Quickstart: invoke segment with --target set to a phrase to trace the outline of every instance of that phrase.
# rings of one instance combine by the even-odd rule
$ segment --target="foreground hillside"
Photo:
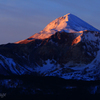
[[[0,78],[0,92],[7,94],[3,97],[1,98],[6,99],[16,99],[20,98],[24,99],[26,98],[33,99],[31,98],[36,99],[34,98],[39,99],[43,98],[46,99],[61,99],[65,100],[69,98],[72,99],[76,98],[79,99],[85,99],[86,97],[90,99],[96,98],[99,97],[100,89],[100,81],[88,81],[72,80],[67,80],[57,77],[35,77],[26,75],[24,76],[11,76],[13,77],[2,76],[2,78]]]

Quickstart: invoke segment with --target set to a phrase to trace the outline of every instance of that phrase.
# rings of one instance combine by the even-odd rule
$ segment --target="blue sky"
[[[64,15],[68,13],[72,13],[73,14],[90,24],[96,28],[100,30],[100,19],[99,21],[100,15],[100,0],[0,0],[0,44],[4,44],[10,42],[10,43],[25,39],[42,30],[48,24],[53,20]]]

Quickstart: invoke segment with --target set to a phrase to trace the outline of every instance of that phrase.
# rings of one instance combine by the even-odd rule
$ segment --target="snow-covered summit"
[[[61,31],[74,32],[86,30],[95,31],[100,31],[96,29],[90,25],[79,18],[72,14],[69,13],[65,15],[56,19],[47,25],[43,30],[42,32],[41,30],[41,34],[43,32],[52,32],[52,30],[59,31]]]
[[[31,37],[31,38],[42,39],[47,38],[53,34],[55,34],[55,32],[60,31],[64,31],[70,33],[77,33],[77,32],[86,30],[93,31],[100,31],[82,20],[76,16],[72,14],[69,13],[65,15],[54,20],[47,25],[43,30],[38,33],[37,33],[32,36]]]
[[[72,14],[69,13],[65,15],[54,20],[47,25],[43,30],[38,33],[37,33],[25,40],[22,40],[15,43],[22,43],[20,42],[27,43],[33,40],[34,39],[43,39],[48,38],[52,35],[59,31],[60,32],[74,33],[78,36],[79,35],[75,33],[84,33],[82,32],[86,30],[91,31],[96,31],[100,32],[100,31],[87,23],[82,20],[76,16]]]

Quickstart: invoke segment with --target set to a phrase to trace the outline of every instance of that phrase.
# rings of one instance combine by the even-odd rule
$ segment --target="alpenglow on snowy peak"
[[[82,31],[87,30],[94,31],[98,31],[98,30],[90,25],[79,18],[72,14],[69,13],[65,15],[56,19],[47,25],[40,33],[47,33],[45,32],[52,34],[56,32],[57,31],[64,31],[69,33],[74,32]]]
[[[94,31],[99,31],[100,33],[100,31],[87,23],[82,20],[76,16],[70,13],[67,14],[54,20],[47,25],[43,30],[38,33],[37,33],[32,36],[28,38],[28,40],[37,39],[43,39],[47,38],[52,35],[59,31],[60,32],[75,33],[83,33],[81,32],[85,30]],[[18,43],[19,43],[23,41],[22,39],[21,41],[15,42]]]

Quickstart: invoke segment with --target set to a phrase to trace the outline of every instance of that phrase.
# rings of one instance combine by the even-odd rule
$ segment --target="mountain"
[[[60,17],[56,19],[47,25],[43,30],[38,33],[35,34],[27,39],[19,41],[15,43],[11,43],[3,45],[0,45],[0,74],[3,75],[25,75],[44,76],[55,76],[60,77],[66,79],[88,80],[99,80],[100,78],[99,73],[100,75],[100,68],[99,70],[100,64],[99,58],[100,52],[100,31],[82,20],[74,15],[69,13],[61,17]]]

